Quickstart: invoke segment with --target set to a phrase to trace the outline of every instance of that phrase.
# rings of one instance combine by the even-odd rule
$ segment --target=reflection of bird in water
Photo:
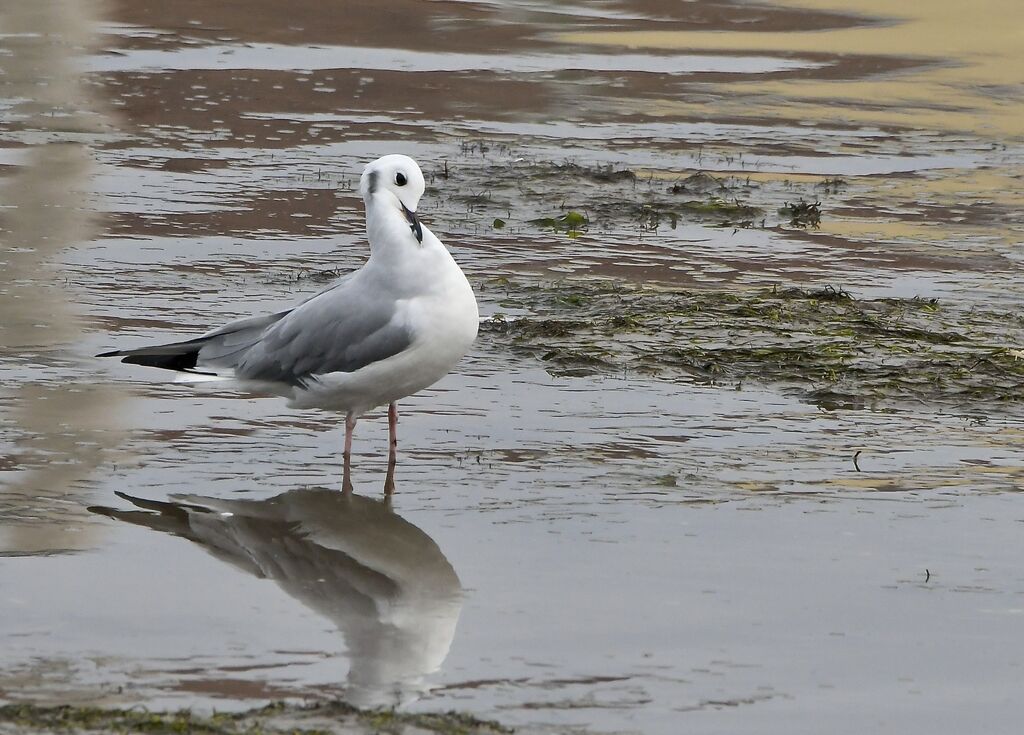
[[[346,640],[350,662],[345,699],[356,707],[392,706],[411,701],[429,689],[423,678],[440,667],[451,645],[462,604],[460,582],[448,560],[428,535],[393,512],[389,502],[321,488],[300,488],[266,500],[224,500],[194,495],[174,495],[169,503],[116,494],[138,508],[129,511],[97,506],[89,509],[118,520],[181,536],[205,547],[214,556],[259,577],[271,578],[287,593],[336,624]]]

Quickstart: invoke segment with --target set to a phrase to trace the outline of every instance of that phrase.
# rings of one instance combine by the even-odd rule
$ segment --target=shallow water
[[[48,1],[4,7],[2,163],[6,276],[1,288],[4,431],[0,503],[0,699],[241,709],[283,696],[470,711],[518,726],[581,726],[599,732],[971,731],[1015,732],[1022,681],[1024,414],[1018,401],[993,414],[923,402],[877,410],[825,410],[780,387],[749,380],[727,386],[632,374],[561,378],[488,338],[440,385],[403,403],[394,508],[358,498],[344,510],[324,510],[307,499],[341,485],[338,417],[289,411],[278,402],[171,383],[145,369],[91,359],[100,349],[180,337],[227,319],[296,300],[320,287],[319,273],[355,268],[365,256],[356,180],[363,162],[389,151],[416,155],[431,182],[421,210],[477,285],[484,315],[508,311],[495,279],[551,282],[570,274],[740,293],[755,288],[841,286],[860,298],[925,296],[961,310],[1019,308],[1021,249],[1021,47],[1011,39],[1024,17],[1015,4],[988,2],[975,16],[1003,18],[988,38],[964,30],[954,45],[935,42],[974,22],[945,1],[894,19],[875,1],[795,2],[789,7],[634,0],[603,4],[400,2],[390,16],[361,10],[324,18],[317,3],[253,3],[243,16],[223,5]],[[387,436],[379,414],[357,427],[355,492],[380,498]],[[672,225],[649,214],[717,193],[761,210],[750,223],[684,216]],[[115,491],[158,502],[185,493],[194,508],[109,519],[133,507]],[[794,227],[777,209],[799,199],[822,202],[819,228]],[[271,509],[292,518],[335,519],[312,535],[248,518]],[[587,212],[591,224],[575,237],[529,222],[573,210]],[[1024,349],[1024,325],[1007,321],[994,349]],[[724,190],[669,192],[700,169]],[[255,501],[221,517],[224,500]]]

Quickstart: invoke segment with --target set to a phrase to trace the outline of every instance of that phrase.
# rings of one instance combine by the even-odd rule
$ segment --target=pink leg
[[[353,434],[357,419],[351,414],[346,415],[345,426],[346,432],[344,450],[344,456],[346,460],[350,459],[351,453]]]

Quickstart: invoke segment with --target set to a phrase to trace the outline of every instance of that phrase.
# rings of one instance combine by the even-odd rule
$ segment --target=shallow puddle
[[[398,2],[392,9],[325,14],[319,2],[212,4],[46,0],[2,10],[0,161],[5,280],[0,285],[3,454],[0,458],[0,700],[239,711],[278,699],[468,712],[532,731],[573,726],[596,732],[833,732],[1012,731],[1021,715],[1024,518],[1024,382],[1021,45],[1022,10],[994,0],[965,16],[958,3],[936,2],[895,17],[873,0],[795,1],[786,6],[640,0],[593,4]],[[102,349],[177,338],[231,318],[299,300],[366,257],[357,179],[364,162],[390,151],[415,155],[429,178],[421,213],[467,270],[488,323],[472,354],[440,385],[403,403],[394,504],[383,503],[386,430],[378,413],[357,427],[353,498],[341,496],[339,417],[287,411],[280,402],[172,383],[145,369],[90,358]],[[850,326],[862,308],[885,317],[882,333]],[[847,295],[787,307],[779,293]],[[618,288],[635,295],[631,315],[604,298]],[[999,18],[982,37],[973,18]]]

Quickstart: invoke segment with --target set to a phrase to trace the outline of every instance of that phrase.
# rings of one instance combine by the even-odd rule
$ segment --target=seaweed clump
[[[530,220],[530,223],[542,228],[551,229],[557,232],[564,232],[570,236],[574,236],[581,232],[586,230],[589,224],[589,217],[585,214],[571,210],[557,217],[543,217]]]
[[[844,289],[830,286],[821,289],[775,288],[744,292],[682,290],[594,281],[517,285],[504,281],[500,307],[530,315],[510,318],[499,315],[483,323],[481,333],[494,347],[541,360],[551,374],[575,376],[631,372],[708,384],[740,386],[751,382],[779,386],[827,408],[860,407],[904,402],[972,408],[1018,405],[1024,401],[1024,362],[1015,348],[1024,342],[1024,318],[1017,314],[955,308],[927,298],[859,299]]]
[[[806,202],[802,201],[795,203],[786,202],[784,206],[778,210],[780,215],[789,218],[789,225],[800,228],[816,228],[820,226],[821,218],[820,202]]]
[[[465,713],[402,713],[389,709],[360,710],[342,702],[303,706],[275,703],[261,708],[239,713],[215,713],[206,717],[187,710],[172,712],[152,712],[142,709],[113,709],[71,706],[46,707],[24,704],[0,705],[0,731],[10,735],[37,735],[47,733],[147,733],[155,735],[285,735],[375,735],[380,732],[395,735],[509,735],[513,731],[495,722],[478,719]]]

